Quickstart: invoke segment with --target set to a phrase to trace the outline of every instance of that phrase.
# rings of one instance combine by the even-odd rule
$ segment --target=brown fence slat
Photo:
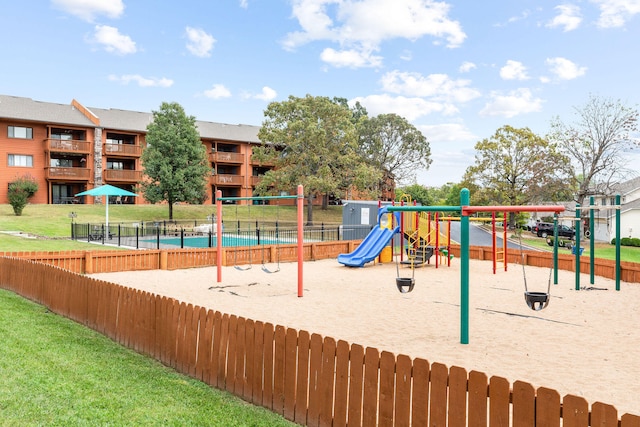
[[[335,384],[335,372],[336,340],[330,337],[326,337],[323,341],[322,358],[322,368],[320,385],[319,389],[320,393],[320,403],[319,426],[331,426],[333,418],[333,408]]]
[[[209,309],[205,311],[204,327],[202,330],[200,335],[202,340],[200,346],[201,350],[200,354],[201,360],[201,371],[202,381],[209,385],[212,385],[212,356],[213,340],[214,326],[215,312]]]
[[[592,403],[591,412],[591,426],[604,427],[617,427],[618,423],[617,410],[613,406],[599,402]]]
[[[402,426],[409,426],[410,424],[411,407],[412,363],[411,359],[405,355],[399,355],[396,360],[395,384],[396,384],[394,408],[394,415],[395,425]]]
[[[258,321],[254,323],[254,346],[253,365],[254,363],[253,372],[252,397],[251,402],[256,405],[262,405],[264,371],[264,323]]]
[[[364,365],[365,370],[364,375],[364,388],[362,414],[363,426],[373,426],[377,425],[377,411],[379,395],[378,391],[379,361],[379,352],[376,348],[366,347]]]
[[[284,415],[284,385],[285,363],[286,328],[282,326],[278,325],[275,327],[274,352],[274,371],[273,406],[272,410],[278,414]]]
[[[322,351],[323,341],[321,336],[317,334],[312,334],[310,341],[309,380],[309,394],[307,420],[307,425],[311,426],[315,426],[319,425],[321,405],[321,399],[322,399],[320,386],[322,367]]]
[[[214,314],[213,323],[213,333],[211,351],[210,381],[210,384],[215,387],[222,389],[220,382],[220,363],[221,355],[220,355],[222,343],[222,331],[223,317],[221,312],[216,311]]]
[[[267,322],[264,326],[264,340],[263,338],[264,348],[263,362],[264,370],[264,383],[262,405],[269,409],[273,409],[274,378],[274,356],[275,334],[275,330],[273,324]]]
[[[245,373],[243,377],[243,394],[242,396],[245,401],[252,402],[253,391],[252,388],[255,382],[254,379],[255,374],[254,371],[255,366],[254,361],[255,354],[254,350],[255,346],[255,322],[248,318],[245,322],[245,342],[244,346],[245,360]]]
[[[286,419],[293,421],[295,418],[296,396],[297,371],[298,331],[292,328],[287,328],[285,339],[285,352],[284,356],[285,360],[284,365],[284,410],[283,414]]]
[[[468,377],[468,427],[487,427],[488,405],[488,379],[486,374],[476,371],[470,371]]]
[[[513,397],[513,427],[531,427],[535,426],[535,389],[531,384],[521,381],[515,381],[513,385],[513,389],[512,393]]]
[[[232,393],[235,391],[236,369],[237,333],[238,317],[234,315],[229,316],[228,330],[227,359],[226,373],[225,377],[226,383],[225,389]]]
[[[336,378],[335,389],[334,406],[333,427],[346,427],[347,423],[347,409],[349,382],[349,345],[346,341],[338,340],[336,348]]]
[[[246,319],[242,317],[238,317],[237,321],[236,332],[235,372],[234,387],[233,393],[237,396],[244,397],[244,385],[246,381],[245,372],[245,352],[246,330]]]
[[[430,375],[430,366],[428,360],[418,358],[413,361],[413,377],[412,398],[411,419],[412,421],[411,426],[422,427],[428,425],[429,405],[430,395],[429,391]]]
[[[296,398],[294,421],[299,424],[306,425],[307,419],[309,380],[309,372],[310,334],[306,331],[300,331],[298,335],[297,371]]]
[[[433,363],[431,366],[431,381],[430,404],[429,410],[430,416],[429,425],[434,426],[446,426],[447,414],[447,392],[448,370],[446,366],[440,363]]]
[[[456,366],[452,366],[449,371],[449,379],[448,426],[453,427],[465,427],[467,424],[467,373],[465,369]]]
[[[396,359],[394,354],[386,351],[383,351],[380,356],[380,367],[379,380],[380,384],[379,399],[378,422],[378,426],[393,426],[394,420],[395,381]]]
[[[230,316],[226,314],[223,314],[220,321],[220,332],[216,331],[216,335],[214,338],[219,344],[217,349],[214,349],[218,357],[217,368],[217,388],[225,390],[227,387],[226,383],[227,373],[227,357],[229,334],[229,328]],[[219,341],[217,340],[219,335]]]
[[[563,427],[589,427],[589,407],[587,402],[584,398],[572,395],[568,395],[563,398],[562,407],[562,419]]]
[[[489,426],[510,426],[510,384],[506,379],[494,376],[490,378],[489,385]]]
[[[640,427],[640,416],[633,415],[629,414],[624,414],[621,418],[621,422],[620,426],[623,427]]]
[[[559,393],[554,390],[542,387],[537,390],[535,409],[536,413],[535,418],[535,423],[538,425],[543,425],[546,427],[560,427],[561,421],[561,401]]]
[[[348,413],[347,425],[350,427],[362,426],[362,408],[364,385],[364,349],[361,345],[353,344],[350,350],[350,369],[349,390]]]

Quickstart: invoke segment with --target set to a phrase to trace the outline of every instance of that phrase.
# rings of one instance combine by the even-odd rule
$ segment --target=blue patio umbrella
[[[76,196],[89,196],[98,197],[105,196],[106,221],[105,219],[106,228],[108,231],[109,215],[109,196],[137,196],[137,194],[124,189],[107,184],[99,186],[92,189],[81,192],[76,194]]]

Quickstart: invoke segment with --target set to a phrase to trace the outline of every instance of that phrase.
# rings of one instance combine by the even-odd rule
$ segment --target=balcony
[[[224,163],[243,164],[245,159],[245,154],[229,152],[212,152],[209,156],[209,161],[219,163]]]
[[[45,169],[46,174],[46,179],[53,180],[88,180],[90,176],[90,169],[86,168],[74,167],[49,167]]]
[[[220,174],[216,175],[212,175],[210,181],[211,184],[216,185],[224,185],[239,186],[243,185],[243,176],[241,175]]]
[[[46,149],[51,152],[65,153],[84,154],[90,154],[91,148],[92,143],[88,141],[74,140],[65,140],[54,138],[45,139],[46,143]]]
[[[142,178],[142,172],[134,170],[112,169],[103,169],[104,177],[105,181],[109,181],[114,182],[114,181],[123,182],[140,182]]]
[[[253,155],[251,158],[251,163],[252,165],[269,166],[274,166],[275,164],[275,160],[270,160],[258,161],[258,160],[253,158]]]
[[[252,186],[256,186],[262,179],[264,177],[260,176],[251,176],[251,184]]]
[[[142,151],[140,146],[132,144],[113,144],[105,143],[104,146],[104,154],[109,156],[132,157],[140,157]]]

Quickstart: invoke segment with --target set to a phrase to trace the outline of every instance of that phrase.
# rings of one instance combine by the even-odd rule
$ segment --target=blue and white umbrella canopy
[[[92,189],[81,192],[76,194],[76,196],[89,196],[98,197],[105,196],[105,201],[106,217],[105,224],[108,231],[109,215],[109,196],[137,196],[137,194],[124,189],[107,184],[104,185],[99,186]]]

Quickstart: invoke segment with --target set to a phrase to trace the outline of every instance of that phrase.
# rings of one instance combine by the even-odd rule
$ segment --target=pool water
[[[225,247],[248,246],[271,245],[287,243],[281,240],[265,238],[261,238],[259,243],[257,237],[245,236],[222,235],[222,246]],[[203,236],[201,237],[184,237],[184,247],[199,248],[209,248],[209,236]],[[174,238],[161,238],[160,244],[172,245],[180,247],[181,244],[180,237]],[[216,247],[217,243],[215,235],[212,242],[212,247]],[[153,239],[148,242],[154,242],[157,240]]]

